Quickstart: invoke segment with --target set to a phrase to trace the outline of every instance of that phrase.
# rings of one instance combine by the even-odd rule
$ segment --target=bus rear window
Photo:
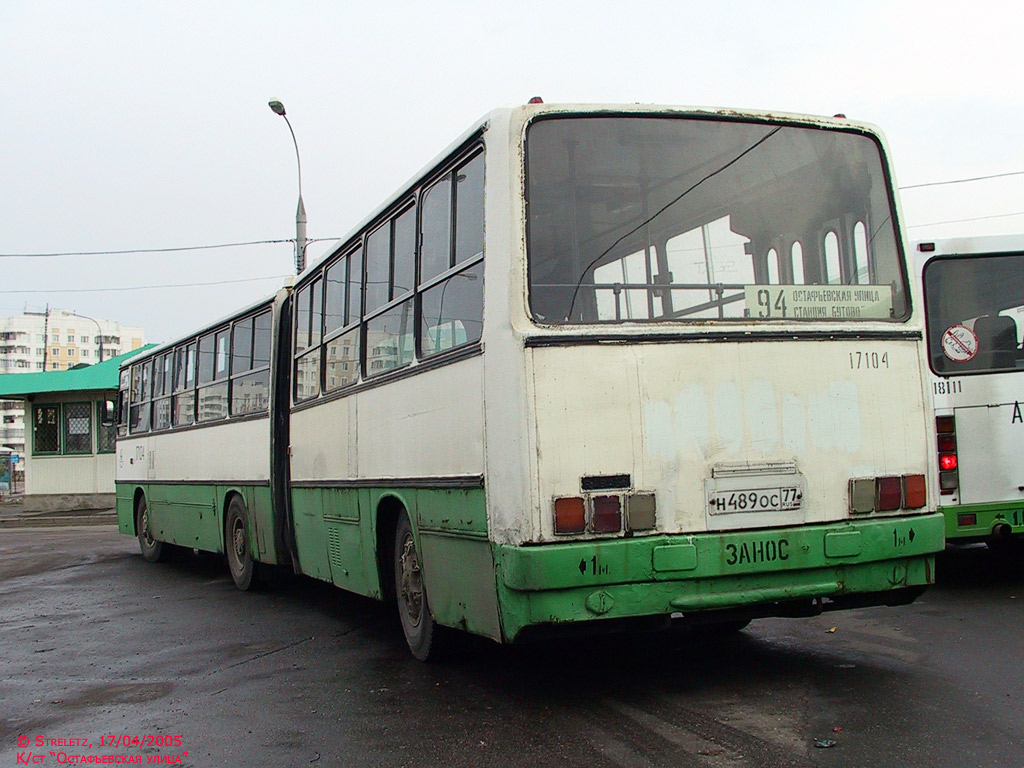
[[[530,125],[527,136],[528,254],[531,312],[538,323],[561,324],[732,320],[804,321],[901,320],[908,316],[907,291],[879,145],[871,136],[856,132],[764,123],[665,117],[543,118]]]
[[[923,270],[929,358],[932,369],[938,375],[1007,371],[1024,368],[1022,341],[1024,334],[1024,253],[992,255],[940,257],[927,262]]]

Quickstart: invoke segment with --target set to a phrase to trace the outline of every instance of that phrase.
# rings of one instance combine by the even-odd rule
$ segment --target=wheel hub
[[[241,562],[245,555],[245,541],[244,532],[241,526],[236,524],[232,533],[232,544],[236,558]]]
[[[150,533],[148,523],[148,510],[143,510],[141,517],[141,528],[143,540],[147,546],[153,546],[154,540]]]
[[[400,593],[410,619],[416,625],[419,621],[422,613],[423,597],[423,587],[421,571],[414,543],[410,534],[403,542],[402,552],[400,556]]]

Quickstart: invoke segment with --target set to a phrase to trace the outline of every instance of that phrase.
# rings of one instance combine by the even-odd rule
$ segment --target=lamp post
[[[282,102],[276,99],[271,99],[268,103],[272,111],[284,118],[292,137],[295,148],[298,168],[298,202],[296,216],[296,249],[295,262],[297,275],[303,271],[306,263],[305,254],[307,242],[306,235],[306,225],[307,221],[302,197],[301,178],[301,162],[296,138]]]
[[[73,312],[71,314],[75,317],[89,320],[96,324],[97,331],[99,362],[103,362],[104,354],[104,346],[103,348],[104,339],[103,332],[99,321],[94,318],[88,316],[84,316]]]

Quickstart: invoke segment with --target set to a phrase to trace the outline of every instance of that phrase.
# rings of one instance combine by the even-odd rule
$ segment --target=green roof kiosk
[[[63,371],[0,375],[0,400],[19,400],[25,403],[24,512],[111,509],[115,501],[115,468],[116,406],[120,366],[123,361],[154,345],[146,346],[96,364]]]

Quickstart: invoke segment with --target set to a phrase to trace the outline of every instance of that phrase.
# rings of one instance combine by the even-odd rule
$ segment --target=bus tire
[[[250,545],[248,513],[244,502],[239,495],[231,497],[225,517],[225,550],[228,567],[235,585],[242,591],[250,591],[258,586],[257,564],[253,559]]]
[[[437,656],[436,642],[437,628],[430,611],[426,586],[422,573],[420,560],[408,515],[404,510],[399,516],[396,527],[394,553],[395,593],[401,625],[409,648],[413,656],[420,661],[426,661]]]
[[[167,559],[168,552],[163,543],[153,538],[150,532],[150,524],[148,512],[148,506],[145,495],[141,495],[136,505],[135,518],[137,535],[142,555],[147,562],[155,563]]]

